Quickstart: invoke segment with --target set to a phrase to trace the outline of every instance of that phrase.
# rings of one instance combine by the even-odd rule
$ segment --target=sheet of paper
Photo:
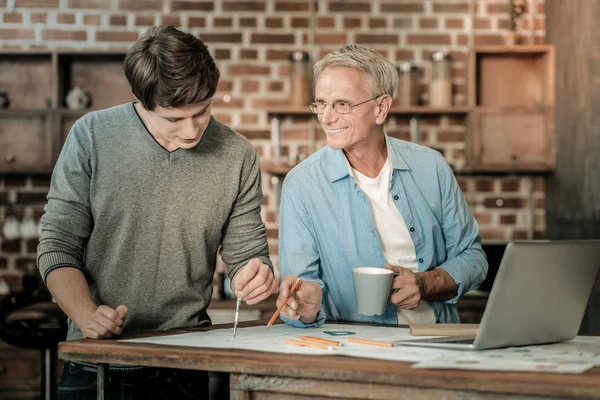
[[[503,371],[524,372],[547,373],[562,373],[579,374],[594,367],[594,364],[587,364],[583,361],[565,362],[558,360],[523,361],[505,358],[492,358],[482,355],[478,352],[460,356],[449,354],[438,358],[417,363],[413,365],[413,368],[431,369],[459,369],[489,371]]]
[[[463,351],[402,346],[384,347],[347,342],[349,337],[386,342],[415,339],[406,328],[336,324],[326,324],[319,328],[309,329],[301,329],[282,324],[276,324],[267,329],[265,326],[238,328],[237,337],[233,339],[233,329],[220,329],[208,331],[166,336],[160,336],[126,340],[125,341],[181,346],[250,350],[270,352],[319,355],[334,355],[418,363],[413,366],[419,368],[440,368],[567,373],[580,373],[596,365],[600,366],[600,337],[578,337],[569,342],[554,344],[479,351]],[[300,336],[308,336],[340,341],[343,345],[328,349],[319,349],[286,344],[285,339],[299,340]]]

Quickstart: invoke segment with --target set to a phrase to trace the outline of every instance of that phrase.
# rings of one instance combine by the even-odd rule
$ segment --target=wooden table
[[[231,400],[303,399],[313,395],[315,400],[327,398],[348,399],[405,399],[409,400],[442,399],[450,400],[483,399],[600,399],[600,367],[575,375],[465,371],[459,370],[431,370],[413,369],[409,363],[339,356],[316,356],[238,350],[169,346],[143,343],[121,342],[114,340],[80,340],[59,343],[59,357],[65,360],[98,362],[98,399],[103,399],[107,364],[119,364],[227,372],[231,374],[230,382]],[[163,334],[175,334],[217,328],[213,328],[172,331]],[[239,324],[246,326],[257,325],[257,321]],[[221,324],[220,328],[232,326]]]

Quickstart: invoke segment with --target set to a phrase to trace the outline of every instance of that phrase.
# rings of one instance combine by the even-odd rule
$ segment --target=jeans
[[[105,395],[107,400],[138,400],[189,399],[209,399],[208,373],[204,371],[195,371],[160,368],[148,368],[134,371],[109,371],[106,384]],[[57,400],[96,400],[96,385],[97,373],[81,365],[69,362],[65,362],[63,373],[58,389]]]

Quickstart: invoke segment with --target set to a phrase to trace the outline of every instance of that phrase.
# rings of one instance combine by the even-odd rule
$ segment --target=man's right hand
[[[322,298],[322,290],[319,284],[315,282],[305,281],[301,280],[298,285],[297,289],[281,311],[280,314],[290,319],[299,320],[304,323],[311,323],[315,321],[319,312]],[[295,276],[286,276],[282,281],[279,290],[279,295],[276,303],[278,307],[285,299],[289,295],[291,287],[298,278]]]
[[[87,315],[79,327],[85,338],[94,339],[109,338],[120,334],[128,310],[126,306],[121,305],[114,309],[105,305],[101,305]]]

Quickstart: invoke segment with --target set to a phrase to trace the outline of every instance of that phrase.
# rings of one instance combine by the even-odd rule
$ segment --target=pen
[[[241,296],[242,295],[238,294],[236,304],[236,309],[234,319],[234,339],[236,336],[237,329],[239,318],[239,310],[241,302]]]
[[[314,337],[308,336],[302,336],[301,335],[300,340],[317,343],[330,345],[337,346],[342,346],[342,343],[338,341],[331,340]]]
[[[313,343],[294,340],[290,339],[286,339],[285,342],[287,344],[296,345],[306,347],[316,348],[320,349],[331,350],[335,348],[333,346],[319,343]]]
[[[386,347],[393,347],[393,343],[391,342],[385,342],[368,340],[364,339],[350,338],[349,337],[348,342],[359,343],[363,344],[379,346]]]
[[[300,281],[302,281],[298,277],[290,289],[290,292],[277,309],[269,321],[268,320],[267,328],[271,326],[272,325],[282,309],[294,293]]]

